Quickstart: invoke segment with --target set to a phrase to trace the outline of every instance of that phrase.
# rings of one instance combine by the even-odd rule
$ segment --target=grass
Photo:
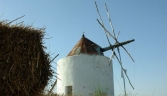
[[[106,96],[108,95],[100,90],[96,90],[94,94],[88,95],[91,96]],[[83,95],[63,95],[53,94],[53,92],[50,96],[81,96]],[[133,95],[130,91],[128,94],[127,92],[126,96],[135,96],[139,96],[138,93],[134,94]],[[117,95],[114,96],[125,96],[125,95],[126,94],[121,94]],[[49,96],[48,94],[44,95],[40,95],[43,96]]]
[[[96,92],[89,95],[90,96],[107,96],[107,94],[106,93],[102,91],[98,88],[98,89],[94,91]],[[51,93],[51,95],[46,94],[44,95],[44,94],[40,96],[82,96],[84,95],[78,95],[74,94],[70,95],[60,95]]]

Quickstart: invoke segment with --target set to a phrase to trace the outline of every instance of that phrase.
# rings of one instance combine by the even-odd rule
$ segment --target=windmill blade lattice
[[[98,22],[104,30],[105,32],[109,34],[110,33],[104,26],[104,24],[103,26],[97,18],[97,20]],[[134,63],[134,60],[130,54],[125,48],[125,47],[121,45],[121,46],[130,57]],[[115,39],[117,38],[115,37],[114,36],[110,34],[109,36],[111,36],[116,42],[116,43],[120,44],[121,43],[117,41],[119,40]],[[133,40],[134,42],[134,39]],[[108,41],[109,41],[109,40],[108,39]]]
[[[121,57],[119,46],[123,48],[128,55],[129,55],[133,62],[134,62],[134,60],[130,54],[125,48],[123,45],[124,44],[119,43],[117,39],[119,38],[117,37],[116,36],[114,30],[114,28],[111,21],[109,12],[108,11],[107,5],[105,4],[106,9],[108,17],[110,24],[113,34],[112,36],[110,33],[105,27],[103,23],[102,19],[100,15],[100,13],[97,6],[96,2],[95,1],[96,8],[100,18],[101,22],[97,19],[98,22],[104,30],[109,44],[113,54],[115,56],[119,63],[121,67],[121,71],[123,79],[124,86],[125,96],[126,96],[126,93],[125,80],[123,73],[124,73],[127,78],[129,82],[129,83],[133,89],[134,89],[133,85],[132,85],[130,80],[124,68],[123,67]],[[108,35],[112,37],[115,41],[115,45],[119,45],[115,47],[112,46],[108,38]],[[119,59],[115,52],[114,49],[116,48],[117,50],[119,55]],[[111,56],[111,57],[109,61],[111,61],[112,55]],[[133,40],[135,39],[131,40],[131,42],[135,41]]]
[[[108,11],[107,5],[105,4],[106,9],[109,20],[112,31],[114,35],[114,38],[115,42],[119,44],[119,43],[115,34],[114,29],[114,28],[111,21],[109,12]],[[132,88],[134,89],[134,88],[131,83],[129,78],[122,65],[122,62],[120,52],[119,47],[117,47],[117,50],[119,54],[119,61],[121,62],[119,62],[121,66],[121,71],[122,69],[125,74]],[[125,47],[121,45],[121,47],[125,50],[132,60],[133,62],[134,60],[130,54],[125,48]],[[125,88],[125,79],[124,81],[124,90]],[[105,28],[105,27],[104,26],[104,28]],[[125,91],[125,93],[126,93],[126,92]]]

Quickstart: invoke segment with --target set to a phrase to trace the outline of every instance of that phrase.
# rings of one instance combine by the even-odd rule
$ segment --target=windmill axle
[[[103,48],[101,48],[101,51],[104,52],[109,50],[115,48],[125,45],[134,41],[136,40],[133,39],[131,40],[130,40],[123,42],[119,43],[118,41],[115,45],[113,45]]]

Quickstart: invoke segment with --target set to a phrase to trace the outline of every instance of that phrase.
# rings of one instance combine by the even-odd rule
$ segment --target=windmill
[[[109,61],[111,61],[112,57],[115,56],[119,63],[121,67],[121,76],[123,79],[124,88],[125,96],[126,96],[126,88],[124,75],[124,73],[127,78],[129,82],[129,83],[133,89],[134,89],[134,88],[127,74],[126,69],[125,70],[122,64],[121,56],[119,47],[122,47],[132,60],[134,63],[134,60],[130,54],[123,45],[130,43],[134,41],[134,39],[130,40],[129,40],[125,42],[120,43],[118,40],[119,31],[117,37],[115,34],[114,28],[111,21],[109,12],[108,11],[107,5],[105,3],[105,6],[107,13],[109,21],[112,31],[113,35],[105,28],[102,18],[98,9],[98,7],[95,1],[96,8],[100,19],[100,22],[97,18],[97,20],[100,25],[104,30],[105,34],[109,44],[109,47],[103,48],[100,50],[103,52],[111,49],[112,50],[112,54]],[[109,36],[113,38],[115,40],[115,44],[113,45],[111,44],[109,40]],[[113,50],[116,49],[117,49],[119,56],[117,56],[115,51]]]

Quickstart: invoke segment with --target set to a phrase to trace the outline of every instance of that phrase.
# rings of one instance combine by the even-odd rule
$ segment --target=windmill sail
[[[110,18],[110,13],[109,15],[108,9],[106,3],[105,4],[105,5],[108,17],[110,24],[111,28],[115,38],[113,39],[117,42],[115,43],[119,43],[117,40],[116,36],[115,35],[114,28],[112,24],[112,22]],[[134,62],[134,60],[128,51],[122,46],[121,46],[127,53],[129,55],[133,62]]]
[[[106,11],[107,11],[107,15],[108,15],[109,20],[111,28],[114,35],[114,39],[116,43],[121,44],[118,42],[116,35],[115,35],[114,28],[111,21],[111,22],[110,15],[108,11],[107,5],[105,3]],[[126,76],[128,78],[128,80],[131,86],[134,89],[134,87],[132,86],[132,84],[131,84],[130,80],[127,74],[125,69],[123,68],[123,66],[122,66],[121,55],[120,55],[120,50],[119,50],[119,47],[117,47],[117,50],[119,54],[119,61],[120,61],[119,63],[120,63],[121,66],[121,70],[123,70],[124,73],[125,73]],[[133,61],[135,60],[132,57],[129,53],[125,48],[123,45],[120,46],[126,51],[132,60]],[[134,41],[134,40],[133,41]],[[118,59],[118,58],[117,58]],[[125,83],[125,82],[124,82]],[[124,85],[125,85],[125,84]]]
[[[122,46],[126,44],[135,41],[133,40],[135,39],[124,42],[121,43],[117,41],[118,37],[118,36],[116,37],[114,30],[114,28],[111,21],[109,12],[108,11],[107,5],[105,3],[106,12],[107,10],[108,20],[109,20],[113,35],[111,34],[110,33],[105,27],[103,23],[102,19],[100,15],[100,13],[97,6],[96,2],[95,1],[96,8],[101,21],[101,22],[97,19],[98,22],[104,30],[109,44],[109,47],[103,48],[101,50],[102,52],[106,51],[110,49],[112,50],[112,54],[109,60],[110,62],[113,55],[114,55],[118,61],[121,67],[121,75],[123,79],[124,86],[125,96],[126,96],[126,89],[125,82],[124,73],[127,78],[129,82],[129,83],[133,89],[134,89],[133,85],[132,85],[130,80],[127,74],[127,72],[123,67],[121,57],[120,51],[119,47],[122,47],[128,55],[129,55],[133,62],[134,62],[134,60],[130,54],[125,48],[126,47]],[[115,44],[113,45],[112,46],[109,40],[108,35],[112,37],[115,41]],[[117,50],[119,55],[119,59],[115,52],[114,50],[116,48]],[[118,34],[119,36],[119,33]]]
[[[97,18],[98,22],[102,25],[100,26],[104,26],[104,24],[101,16],[96,3],[95,1],[96,8],[101,21],[101,24],[100,22]],[[111,45],[111,44],[108,37],[107,32],[110,36],[111,35],[110,32],[109,33],[106,29],[105,31],[105,27],[104,29],[106,36],[107,39],[109,44]]]
[[[109,15],[108,9],[106,3],[105,4],[105,5],[108,17],[112,31],[114,35],[114,37],[116,37],[112,23],[110,17],[110,13]]]

